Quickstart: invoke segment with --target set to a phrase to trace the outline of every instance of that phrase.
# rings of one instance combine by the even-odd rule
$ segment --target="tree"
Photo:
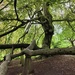
[[[59,45],[62,44],[64,44],[66,40],[68,42],[66,46],[71,46],[70,42],[68,41],[71,39],[75,40],[74,31],[75,33],[74,24],[75,18],[72,16],[75,16],[74,5],[75,1],[73,0],[72,1],[68,0],[67,1],[65,0],[64,1],[58,0],[41,0],[43,1],[39,0],[37,0],[33,1],[35,0],[27,1],[24,0],[20,1],[16,0],[12,1],[13,0],[6,0],[8,1],[1,0],[0,5],[0,15],[1,13],[0,18],[0,40],[2,40],[1,44],[6,43],[6,44],[9,43],[23,43],[28,42],[29,44],[31,40],[34,39],[38,42],[38,38],[39,38],[42,44],[42,48],[51,48],[51,46],[56,43],[54,43],[52,44],[51,41],[54,42],[58,39],[59,37],[59,40],[57,42],[59,41],[58,47],[63,47]],[[61,39],[63,41],[60,41]],[[68,34],[69,32],[69,36]],[[57,39],[55,39],[56,37]]]
[[[0,42],[1,40],[0,44],[6,44],[4,45],[0,45],[0,48],[12,48],[12,52],[10,53],[13,53],[14,48],[21,48],[21,50],[26,47],[28,47],[21,52],[15,55],[12,55],[9,57],[14,58],[16,55],[16,57],[20,55],[26,54],[26,65],[25,63],[26,69],[24,66],[26,73],[27,71],[26,75],[27,74],[31,71],[32,71],[30,66],[31,56],[40,55],[48,55],[65,54],[70,54],[74,55],[75,53],[75,47],[69,48],[61,48],[61,47],[69,47],[74,46],[75,34],[75,25],[74,27],[75,21],[75,0],[5,0],[7,1],[1,0],[0,3]],[[39,47],[35,45],[35,42],[29,43],[34,39],[35,39],[37,43],[38,46],[40,42],[40,44],[42,49],[39,49]],[[38,50],[30,50],[30,49],[38,49]],[[48,49],[50,48],[56,48],[54,49]],[[17,45],[13,43],[18,43]],[[23,44],[23,43],[27,43],[28,44]],[[60,48],[61,49],[57,48],[60,47]],[[24,71],[23,73],[25,73]],[[11,45],[8,45],[9,44]],[[36,47],[33,47],[34,46]]]

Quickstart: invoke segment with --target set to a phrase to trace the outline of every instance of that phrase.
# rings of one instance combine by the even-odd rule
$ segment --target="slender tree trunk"
[[[32,68],[32,63],[31,56],[30,56],[27,54],[26,53],[25,63],[23,67],[23,70],[22,75],[33,75],[34,73],[33,66]],[[31,50],[35,47],[36,43],[34,39],[31,44],[27,47],[28,50],[27,51],[31,49]],[[30,51],[30,53],[31,53],[31,52]]]

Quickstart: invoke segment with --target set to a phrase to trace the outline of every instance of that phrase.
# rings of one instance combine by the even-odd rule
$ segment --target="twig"
[[[67,20],[68,24],[72,30],[73,31],[75,32],[74,28],[72,27],[69,21],[68,22]]]

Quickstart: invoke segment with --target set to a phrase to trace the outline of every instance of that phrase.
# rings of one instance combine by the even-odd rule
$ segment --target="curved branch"
[[[0,34],[0,37],[2,37],[10,33],[15,31],[21,27],[28,23],[28,21],[26,22],[21,22],[23,23],[13,29],[6,32],[2,34]]]
[[[3,1],[4,0],[1,0],[0,3],[0,5]]]
[[[0,37],[2,37],[6,35],[15,31],[29,22],[30,22],[34,20],[26,20],[26,22],[23,22],[22,20],[18,20],[21,21],[22,24],[21,24],[17,26],[13,29],[6,32],[2,34],[0,34]]]
[[[15,13],[17,17],[17,19],[19,19],[18,16],[16,7],[17,5],[17,0],[14,0],[14,5]]]

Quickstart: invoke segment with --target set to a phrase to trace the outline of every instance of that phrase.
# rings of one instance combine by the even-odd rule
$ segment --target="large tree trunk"
[[[39,20],[43,28],[45,35],[42,46],[44,47],[42,48],[50,48],[50,46],[52,38],[54,32],[54,28],[52,24],[52,15],[49,13],[48,8],[48,4],[46,3],[44,3],[43,8],[43,13],[44,13],[43,15],[41,11],[38,12],[38,14]]]

